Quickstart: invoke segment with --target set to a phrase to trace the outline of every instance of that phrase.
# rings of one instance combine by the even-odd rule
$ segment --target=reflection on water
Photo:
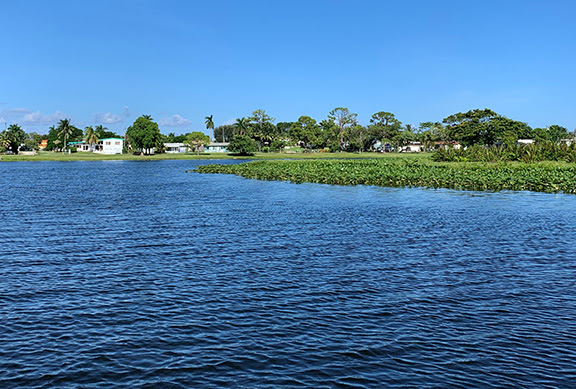
[[[184,173],[199,161],[116,162],[0,163],[0,195],[2,226],[0,230],[0,387],[108,387],[112,386],[183,387],[345,387],[468,386],[570,387],[576,377],[575,300],[575,272],[576,200],[575,196],[526,193],[489,193],[259,182],[231,176]]]

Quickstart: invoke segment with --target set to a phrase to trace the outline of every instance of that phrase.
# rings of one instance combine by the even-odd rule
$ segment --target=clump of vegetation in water
[[[559,161],[572,163],[576,163],[576,142],[569,145],[563,143],[545,142],[540,143],[520,145],[494,146],[486,147],[477,145],[459,149],[451,148],[437,150],[432,156],[433,161],[458,162],[494,162],[515,161],[529,163],[547,161]]]
[[[297,183],[305,182],[338,185],[371,185],[389,187],[412,187],[445,188],[465,190],[481,190],[498,191],[502,190],[576,193],[576,165],[555,163],[524,164],[520,163],[436,163],[420,160],[388,159],[371,159],[369,160],[302,160],[258,161],[233,165],[208,165],[196,167],[196,171],[202,173],[216,173],[233,174],[252,179],[287,181]]]

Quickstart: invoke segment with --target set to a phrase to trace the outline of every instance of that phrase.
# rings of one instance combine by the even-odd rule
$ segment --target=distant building
[[[402,152],[410,152],[412,153],[417,152],[421,152],[423,147],[422,148],[422,144],[419,142],[412,142],[405,146],[401,147],[399,151]]]
[[[47,147],[48,141],[49,140],[43,139],[40,144],[39,147],[41,149],[45,149]]]
[[[183,143],[164,143],[165,152],[168,153],[184,153],[190,151],[189,147],[187,146]]]
[[[441,141],[438,141],[434,142],[434,148],[435,150],[440,149],[447,149],[451,148],[455,149],[459,149],[461,148],[461,144],[458,143],[460,142],[453,141],[447,142]]]
[[[219,142],[213,142],[215,143],[211,143],[207,146],[204,146],[204,152],[226,153],[229,142],[223,142],[217,143]]]
[[[533,144],[534,142],[534,140],[532,139],[518,139],[517,142],[517,144],[524,145],[529,144]]]
[[[123,145],[124,139],[120,138],[109,138],[100,140],[96,146],[96,150],[93,152],[104,154],[122,154],[123,149]]]

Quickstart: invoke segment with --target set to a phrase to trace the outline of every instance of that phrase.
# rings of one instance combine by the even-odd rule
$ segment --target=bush
[[[253,155],[258,149],[256,142],[251,138],[245,135],[237,135],[232,138],[230,143],[227,148],[230,153],[241,155]]]
[[[432,156],[433,161],[452,162],[507,162],[516,161],[528,163],[547,161],[555,161],[576,162],[576,144],[567,145],[549,142],[542,142],[542,143],[522,145],[496,146],[485,147],[476,145],[463,149],[457,149],[453,148],[437,150]]]

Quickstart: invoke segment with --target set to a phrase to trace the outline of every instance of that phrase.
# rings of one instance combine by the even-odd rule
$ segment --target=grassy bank
[[[251,179],[289,181],[296,183],[306,182],[339,185],[372,185],[390,187],[415,187],[444,188],[465,190],[496,191],[502,190],[576,193],[576,164],[556,163],[539,163],[535,164],[515,163],[448,163],[434,162],[424,156],[419,158],[390,158],[355,160],[256,161],[237,165],[209,165],[197,167],[196,171],[202,173],[215,173],[234,174]]]
[[[89,161],[112,160],[130,160],[134,161],[149,160],[190,160],[199,159],[208,160],[212,159],[216,160],[229,159],[329,159],[352,158],[356,159],[375,158],[402,158],[419,159],[426,157],[421,154],[405,155],[407,154],[353,153],[258,153],[252,156],[240,156],[223,153],[202,153],[198,155],[190,153],[159,154],[142,156],[129,154],[113,155],[107,155],[81,152],[69,154],[50,152],[41,152],[36,155],[0,155],[0,162],[29,161]]]

